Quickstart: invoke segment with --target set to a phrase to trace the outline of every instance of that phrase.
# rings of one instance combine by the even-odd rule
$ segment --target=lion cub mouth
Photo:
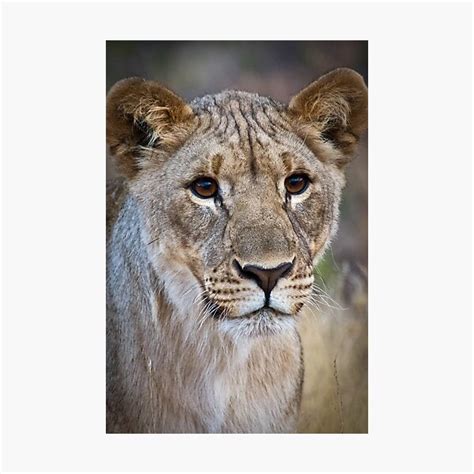
[[[268,306],[264,306],[259,309],[249,313],[237,317],[240,318],[250,318],[257,317],[276,318],[289,317],[294,316],[289,314],[283,313]]]
[[[231,321],[257,319],[278,319],[288,317],[292,317],[295,315],[284,313],[267,305],[262,306],[256,310],[247,313],[236,315],[229,314],[226,309],[220,306],[209,298],[205,298],[208,305],[208,312],[214,319]]]

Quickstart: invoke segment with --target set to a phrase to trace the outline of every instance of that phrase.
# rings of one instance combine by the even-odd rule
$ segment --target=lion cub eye
[[[304,192],[307,188],[309,184],[309,177],[304,174],[295,174],[288,176],[285,180],[285,188],[289,194],[300,194]]]
[[[193,193],[197,196],[203,199],[207,199],[215,197],[217,194],[218,189],[218,185],[216,181],[212,178],[206,177],[202,177],[197,179],[192,183],[190,187]]]

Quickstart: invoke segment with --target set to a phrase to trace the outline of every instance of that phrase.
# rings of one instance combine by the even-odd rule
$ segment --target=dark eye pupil
[[[204,198],[210,198],[215,196],[218,188],[217,183],[214,179],[210,178],[200,178],[192,183],[191,188],[194,193],[199,197]]]
[[[303,192],[307,187],[309,180],[307,176],[300,174],[296,174],[298,175],[293,175],[286,178],[285,183],[286,190],[291,194],[299,194]]]

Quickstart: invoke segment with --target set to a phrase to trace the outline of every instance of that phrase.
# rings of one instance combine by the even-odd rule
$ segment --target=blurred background
[[[362,138],[357,155],[346,171],[347,182],[340,208],[341,212],[338,233],[326,255],[315,270],[316,282],[321,289],[317,304],[299,321],[305,356],[305,377],[299,431],[308,433],[351,432],[365,433],[368,429],[367,288],[368,233],[367,198],[368,188],[367,135]],[[117,81],[126,77],[137,76],[158,81],[188,100],[201,95],[216,93],[226,89],[239,89],[271,97],[286,104],[293,95],[321,75],[337,67],[349,67],[360,73],[368,85],[368,43],[364,41],[221,41],[217,42],[157,41],[108,41],[106,46],[107,78],[107,91]],[[109,156],[107,162],[107,177],[113,177],[116,173]]]

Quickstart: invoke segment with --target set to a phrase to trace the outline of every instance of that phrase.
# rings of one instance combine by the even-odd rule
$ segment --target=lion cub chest
[[[213,408],[213,416],[209,419],[208,430],[212,432],[253,432],[257,433],[278,432],[292,432],[296,429],[296,425],[300,394],[300,384],[301,366],[299,346],[291,348],[290,352],[286,351],[282,354],[275,353],[258,344],[248,343],[234,354],[234,360],[226,366],[225,370],[215,374],[209,386],[212,387],[209,401]]]

